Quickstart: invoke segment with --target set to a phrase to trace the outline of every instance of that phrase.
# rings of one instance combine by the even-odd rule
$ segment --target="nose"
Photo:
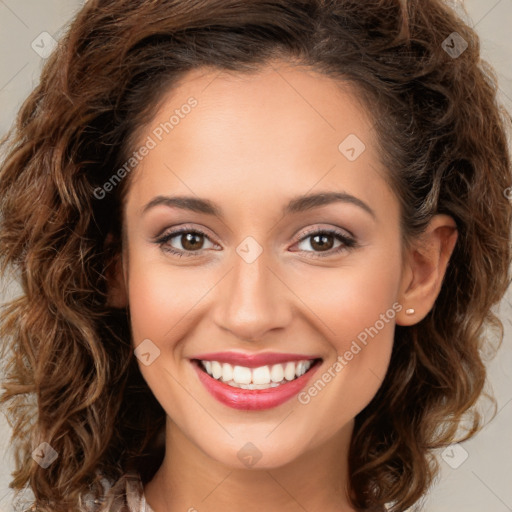
[[[216,301],[215,322],[223,330],[227,330],[242,341],[251,341],[262,340],[267,332],[286,327],[291,320],[292,316],[291,292],[276,271],[271,268],[264,251],[255,261],[248,263],[236,254],[234,266],[219,288],[219,294]]]

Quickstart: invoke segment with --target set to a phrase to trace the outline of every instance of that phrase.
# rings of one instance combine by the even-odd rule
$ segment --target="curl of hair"
[[[357,0],[88,0],[43,68],[41,80],[20,109],[15,125],[1,143],[5,152],[0,171],[0,258],[2,275],[14,269],[24,294],[3,307],[1,321],[6,380],[0,402],[7,408],[16,460],[11,485],[17,492],[30,485],[38,511],[51,512],[75,510],[87,492],[101,498],[100,475],[115,481],[127,469],[136,468],[147,482],[163,458],[155,443],[165,423],[165,414],[141,376],[131,346],[128,311],[109,306],[107,282],[122,244],[121,208],[131,175],[100,200],[95,193],[131,155],[140,128],[150,122],[164,93],[192,69],[203,66],[240,73],[255,72],[278,58],[319,71],[353,87],[373,117],[388,178],[400,202],[404,250],[437,212],[453,216],[460,234],[437,301],[427,316],[413,327],[397,327],[390,368],[374,400],[357,416],[349,457],[353,504],[363,510],[391,502],[391,512],[402,511],[418,501],[432,482],[437,470],[431,451],[453,442],[464,417],[473,420],[464,439],[474,434],[482,421],[473,406],[483,391],[486,374],[480,351],[490,342],[486,328],[495,329],[501,342],[504,327],[490,308],[501,300],[509,283],[511,208],[505,192],[512,185],[511,166],[506,131],[510,119],[497,102],[497,84],[492,69],[480,59],[478,35],[440,0],[376,0],[368,3]],[[30,457],[40,442],[48,442],[58,453],[60,462],[42,470]],[[442,49],[442,42],[455,31],[467,41],[469,47],[455,60]]]

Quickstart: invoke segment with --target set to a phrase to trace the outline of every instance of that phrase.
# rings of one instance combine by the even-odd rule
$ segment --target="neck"
[[[145,487],[144,492],[149,505],[156,512],[193,511],[224,512],[228,510],[265,510],[269,512],[297,512],[307,510],[328,510],[334,512],[355,512],[347,499],[348,469],[348,452],[353,426],[352,422],[322,445],[302,454],[299,458],[279,467],[263,468],[254,467],[241,469],[227,466],[213,459],[191,442],[171,420],[167,417],[165,458],[151,481]]]

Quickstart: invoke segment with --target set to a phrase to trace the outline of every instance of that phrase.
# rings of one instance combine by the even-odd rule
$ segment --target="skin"
[[[398,201],[386,181],[386,169],[381,165],[371,119],[348,86],[316,73],[278,61],[249,76],[204,69],[191,71],[178,87],[167,93],[154,120],[140,131],[141,143],[192,95],[199,103],[141,162],[133,174],[124,209],[125,244],[111,288],[111,301],[120,308],[129,304],[134,347],[149,338],[161,353],[148,367],[138,361],[143,376],[167,414],[165,460],[145,489],[146,499],[155,512],[193,509],[211,512],[231,510],[304,511],[353,511],[347,497],[347,457],[355,416],[371,401],[386,374],[392,349],[395,324],[411,325],[424,318],[435,302],[457,235],[452,218],[439,214],[402,260]],[[232,350],[248,353],[267,351],[318,355],[324,359],[315,376],[323,374],[348,350],[358,334],[374,324],[396,302],[403,307],[339,373],[306,405],[294,398],[277,407],[263,411],[237,411],[218,402],[204,389],[188,359],[199,353]],[[355,204],[338,202],[283,216],[281,210],[292,197],[322,191],[346,192],[372,208],[374,216]],[[196,242],[202,254],[179,257],[165,251],[154,239],[184,225],[208,234]],[[223,211],[223,218],[161,205],[142,213],[145,206],[158,195],[190,195],[211,200]],[[305,231],[335,228],[355,238],[358,246],[334,253],[342,243],[330,236],[330,256]],[[356,134],[367,148],[355,161],[349,161],[337,147],[350,134]],[[264,251],[249,265],[235,250],[248,235],[253,237]],[[248,468],[236,455],[248,441],[262,453],[260,461]],[[166,243],[177,250],[189,247],[180,235]],[[406,308],[415,308],[415,315],[405,315]]]

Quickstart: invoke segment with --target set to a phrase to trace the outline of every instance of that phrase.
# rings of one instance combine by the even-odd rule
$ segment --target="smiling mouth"
[[[252,368],[213,360],[204,360],[194,359],[193,362],[205,373],[216,380],[234,388],[238,388],[248,390],[261,390],[273,388],[281,386],[293,381],[310,371],[314,367],[321,363],[321,358],[307,360],[291,361]]]

